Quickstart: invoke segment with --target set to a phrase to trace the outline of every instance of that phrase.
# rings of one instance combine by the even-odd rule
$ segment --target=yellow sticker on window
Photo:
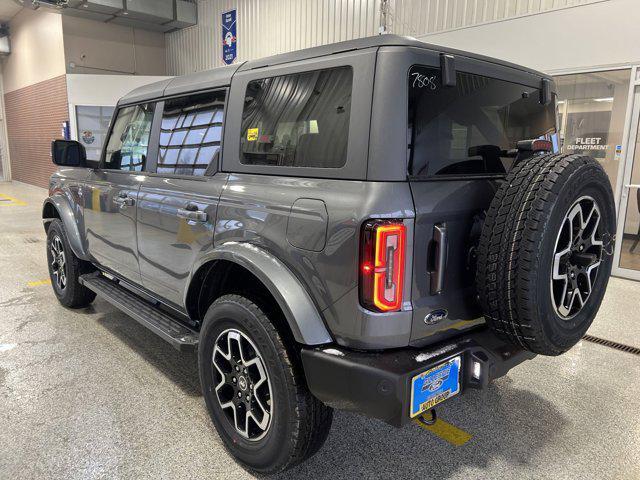
[[[247,141],[251,141],[249,142],[256,141],[258,138],[259,132],[259,128],[249,128],[247,131]]]

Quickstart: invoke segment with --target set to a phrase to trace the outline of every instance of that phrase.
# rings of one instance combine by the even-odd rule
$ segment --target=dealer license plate
[[[457,356],[412,378],[411,389],[411,401],[410,416],[414,417],[432,408],[443,401],[456,395],[460,392],[460,377],[461,357]]]

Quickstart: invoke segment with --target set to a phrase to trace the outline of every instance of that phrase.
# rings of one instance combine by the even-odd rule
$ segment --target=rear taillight
[[[402,305],[404,273],[405,269],[406,226],[400,221],[373,220],[364,223],[361,235],[360,282],[360,302],[367,309],[385,312],[400,310]]]

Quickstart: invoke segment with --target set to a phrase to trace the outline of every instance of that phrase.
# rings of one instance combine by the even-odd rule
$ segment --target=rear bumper
[[[302,350],[302,359],[308,385],[312,393],[327,405],[339,409],[357,412],[386,422],[394,426],[400,427],[410,421],[409,413],[411,390],[411,380],[414,376],[458,355],[462,358],[460,381],[463,394],[467,389],[483,389],[489,382],[506,374],[510,369],[528,359],[535,357],[533,353],[521,350],[496,338],[490,331],[474,332],[424,349],[404,349],[381,352],[366,352],[349,350],[339,347],[325,347]],[[475,362],[480,364],[480,378],[473,377]]]

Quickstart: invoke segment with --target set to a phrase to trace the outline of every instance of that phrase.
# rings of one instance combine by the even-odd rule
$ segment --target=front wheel
[[[332,410],[310,394],[293,345],[286,346],[283,338],[263,310],[250,300],[238,295],[225,295],[216,300],[207,311],[201,332],[198,353],[201,385],[208,410],[216,428],[228,451],[243,465],[259,473],[268,474],[285,470],[309,458],[322,446],[328,435],[332,421]]]
[[[63,224],[59,219],[53,219],[50,224],[47,231],[47,258],[50,278],[54,293],[62,305],[71,308],[79,308],[88,306],[95,298],[96,294],[84,286],[79,281],[79,276],[94,270],[91,264],[78,258],[73,252],[70,247]]]

